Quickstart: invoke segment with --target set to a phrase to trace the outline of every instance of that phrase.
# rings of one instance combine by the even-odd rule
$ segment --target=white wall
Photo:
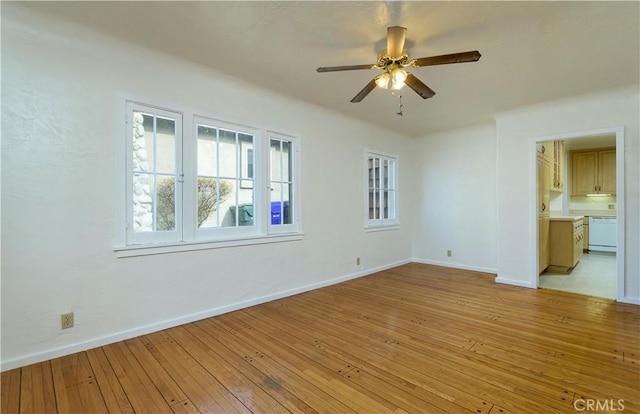
[[[498,281],[527,286],[531,285],[530,270],[534,265],[536,248],[534,244],[536,227],[531,225],[535,212],[534,188],[535,182],[534,155],[535,147],[531,144],[538,137],[623,126],[625,139],[624,148],[617,148],[617,151],[624,151],[625,204],[623,208],[626,216],[617,218],[625,220],[625,257],[624,270],[626,281],[624,288],[625,301],[640,303],[640,212],[640,156],[639,124],[640,120],[640,98],[637,86],[582,96],[560,101],[550,102],[497,115],[497,152],[498,168],[497,172],[498,210]],[[622,208],[618,202],[618,213]]]
[[[411,257],[410,180],[399,180],[401,229],[366,234],[363,229],[364,203],[364,149],[369,148],[400,156],[399,177],[410,177],[408,139],[335,113],[262,90],[197,66],[110,39],[24,11],[20,6],[2,6],[2,369],[12,368],[215,314],[222,311],[333,282],[408,261]],[[121,138],[116,130],[116,94],[120,91],[182,106],[202,109],[231,120],[300,134],[302,141],[302,208],[304,237],[302,241],[118,259],[112,250],[115,232],[115,140]],[[76,327],[61,332],[59,314],[74,311]],[[362,265],[357,268],[355,258],[361,257]]]
[[[413,255],[415,260],[420,262],[490,272],[496,272],[496,159],[495,128],[494,123],[475,127],[432,134],[413,141],[413,150],[415,166],[416,193],[413,241]],[[447,257],[447,250],[452,250],[452,257]]]

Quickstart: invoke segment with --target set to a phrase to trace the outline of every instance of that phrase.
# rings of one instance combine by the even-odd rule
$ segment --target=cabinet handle
[[[545,203],[542,203],[542,211],[545,211],[546,210],[546,206]]]
[[[541,152],[544,153],[545,153],[546,149],[545,150],[545,145],[541,145]]]

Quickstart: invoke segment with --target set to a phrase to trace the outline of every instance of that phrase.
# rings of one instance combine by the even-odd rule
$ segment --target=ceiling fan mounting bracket
[[[408,66],[412,63],[409,59],[409,53],[407,50],[403,50],[401,56],[397,57],[393,57],[389,56],[387,49],[385,49],[379,53],[378,56],[377,62],[375,66],[379,69],[387,69],[390,65],[395,64],[399,66],[404,67]]]

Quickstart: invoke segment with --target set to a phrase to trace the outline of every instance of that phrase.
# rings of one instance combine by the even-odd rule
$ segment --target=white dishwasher
[[[589,244],[588,248],[591,251],[616,252],[617,232],[617,218],[609,216],[589,216]]]

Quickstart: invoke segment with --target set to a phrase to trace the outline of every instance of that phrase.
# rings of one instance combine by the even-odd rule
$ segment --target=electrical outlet
[[[75,313],[71,312],[69,313],[61,314],[61,329],[65,329],[72,328],[74,325],[74,314]]]
[[[447,250],[447,257],[452,257],[452,250]]]
[[[360,257],[357,257],[356,260],[356,265],[359,266],[360,266],[361,262]]]

